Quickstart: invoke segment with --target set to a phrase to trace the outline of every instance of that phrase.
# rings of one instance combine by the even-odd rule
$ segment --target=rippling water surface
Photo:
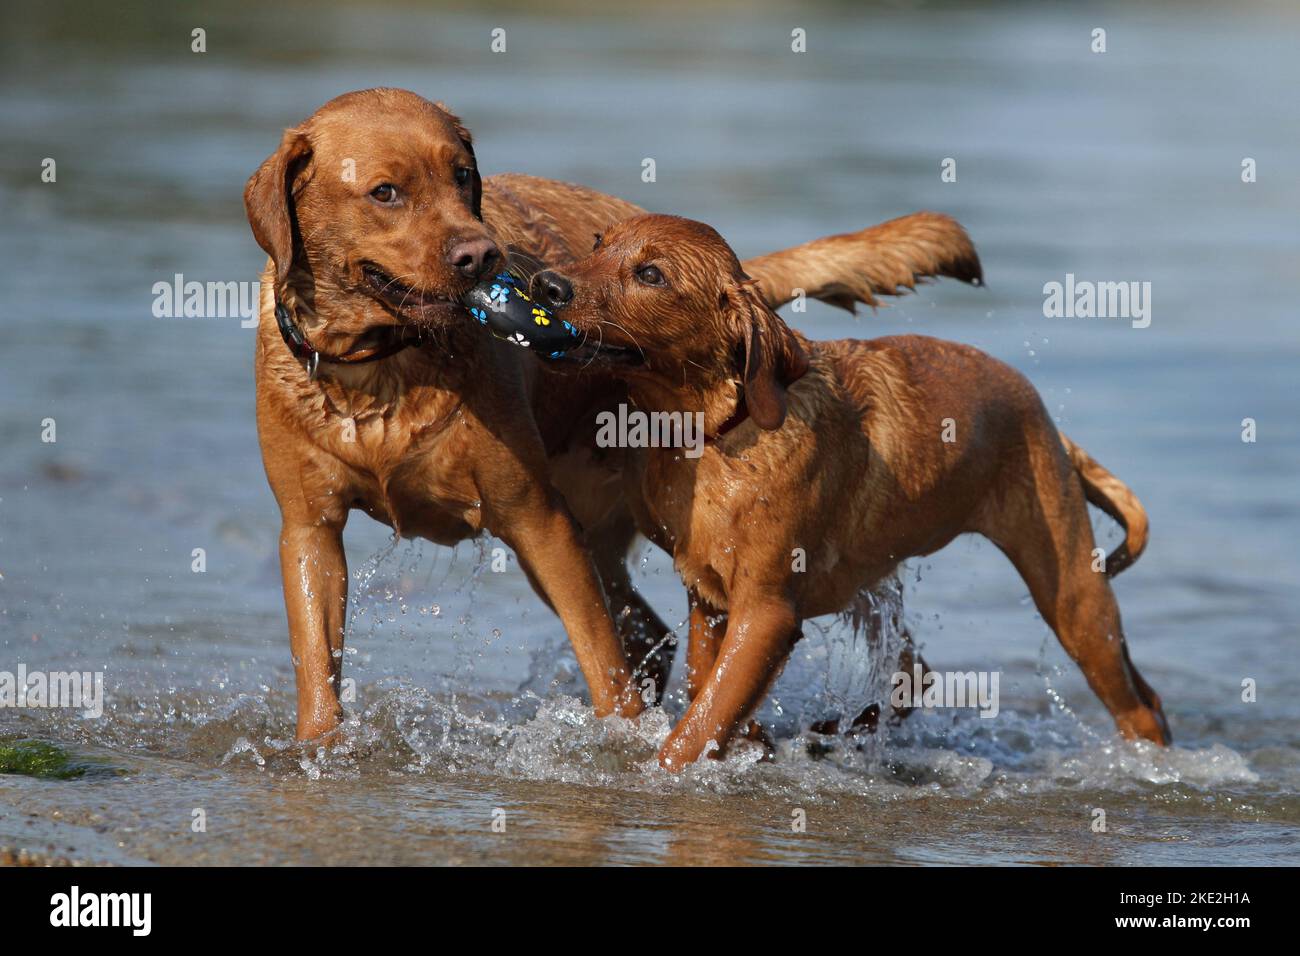
[[[104,670],[109,704],[99,721],[60,711],[0,709],[0,754],[55,747],[57,773],[0,775],[0,847],[81,862],[363,863],[542,862],[1300,863],[1300,734],[1296,380],[1300,125],[1286,94],[1300,82],[1295,11],[1284,6],[1045,8],[686,7],[630,19],[362,3],[231,5],[219,10],[19,3],[0,46],[0,449],[0,669]],[[746,255],[928,207],[952,213],[971,229],[986,265],[987,290],[941,284],[857,320],[818,305],[789,318],[817,338],[913,331],[970,341],[1026,371],[1068,433],[1137,490],[1152,517],[1151,548],[1116,584],[1135,661],[1163,696],[1178,745],[1167,751],[1122,742],[993,546],[967,539],[903,571],[907,624],[934,667],[1002,671],[999,717],[925,713],[862,741],[820,740],[806,729],[859,691],[880,660],[840,621],[811,626],[762,714],[779,738],[774,764],[747,750],[671,778],[652,756],[681,706],[680,676],[665,712],[632,723],[593,720],[562,630],[512,570],[492,574],[479,541],[453,550],[400,541],[358,514],[347,531],[355,598],[345,667],[359,684],[344,748],[307,756],[292,746],[292,682],[275,553],[278,516],[261,472],[252,417],[251,334],[234,319],[153,319],[154,282],[253,279],[262,260],[242,218],[241,184],[289,126],[337,92],[384,83],[450,102],[474,129],[484,172],[515,170],[570,179],[713,223]],[[1043,318],[1041,286],[1070,272],[1082,278],[1152,282],[1152,325]],[[684,594],[666,561],[647,550],[638,578],[667,621],[685,618]],[[508,28],[508,55],[487,52],[489,30]],[[792,26],[808,29],[809,53],[788,53]],[[1108,29],[1108,54],[1087,52],[1095,25]],[[958,183],[939,182],[942,158],[958,158]],[[208,53],[188,52],[193,27],[207,29]],[[39,182],[42,158],[58,160],[57,184]],[[1240,183],[1241,158],[1257,160],[1258,183]],[[658,182],[640,182],[645,156],[657,159]],[[39,441],[44,418],[57,420],[57,443]],[[1246,417],[1259,423],[1256,444],[1239,440]],[[191,572],[192,549],[202,547],[208,570]],[[1246,678],[1258,682],[1258,701],[1241,701]]]

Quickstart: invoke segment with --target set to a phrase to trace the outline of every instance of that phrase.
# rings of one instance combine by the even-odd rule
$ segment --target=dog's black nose
[[[573,288],[569,281],[554,271],[544,271],[537,274],[532,281],[532,293],[535,299],[539,300],[544,306],[554,309],[561,308],[573,299]]]
[[[469,278],[478,279],[496,269],[501,260],[500,252],[493,240],[485,237],[476,239],[458,241],[453,243],[447,254],[447,262],[459,272]]]

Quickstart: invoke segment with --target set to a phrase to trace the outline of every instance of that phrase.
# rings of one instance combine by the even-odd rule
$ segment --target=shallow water
[[[181,8],[27,6],[24,28],[0,38],[0,270],[0,669],[104,670],[109,706],[98,721],[60,710],[0,709],[0,747],[31,739],[63,747],[84,772],[68,778],[0,774],[0,846],[82,862],[435,863],[470,862],[1300,863],[1298,557],[1295,289],[1300,191],[1287,165],[1300,147],[1300,126],[1282,94],[1298,82],[1295,11],[1260,4],[1224,15],[1181,4],[1133,10],[801,8],[796,25],[778,8],[679,8],[669,17],[579,19],[341,3],[204,10],[201,24]],[[253,279],[262,259],[242,219],[241,184],[287,126],[336,93],[382,82],[447,100],[473,127],[484,172],[515,170],[570,179],[712,222],[746,255],[927,207],[953,213],[972,231],[986,267],[987,290],[940,284],[858,320],[817,305],[790,319],[817,338],[913,331],[970,341],[1028,372],[1067,432],[1138,491],[1153,521],[1150,550],[1115,583],[1136,663],[1164,698],[1177,745],[1168,752],[1122,742],[993,546],[967,539],[903,572],[907,626],[936,668],[1002,672],[999,717],[924,713],[858,742],[810,736],[808,723],[860,702],[881,662],[841,621],[811,626],[762,714],[779,738],[774,764],[747,750],[672,778],[652,765],[669,716],[593,721],[562,631],[516,572],[489,570],[481,541],[452,550],[387,539],[387,531],[358,515],[347,530],[355,600],[345,668],[359,682],[346,748],[306,757],[292,746],[292,683],[275,552],[277,513],[261,472],[252,418],[251,335],[236,319],[153,319],[155,281]],[[1043,318],[1041,286],[1070,272],[1084,279],[1152,281],[1152,324]],[[638,576],[666,621],[685,618],[684,596],[667,562],[647,550]],[[508,27],[508,56],[486,53],[490,28]],[[808,29],[810,53],[786,53],[792,24]],[[1111,52],[1090,55],[1086,37],[1105,25]],[[208,29],[208,53],[189,53],[189,30]],[[958,158],[958,183],[939,182],[940,159]],[[1258,160],[1259,182],[1239,182],[1241,157]],[[57,184],[39,182],[44,156],[58,159]],[[639,181],[644,156],[657,159],[658,182]],[[1257,443],[1239,440],[1244,417],[1258,421]],[[57,443],[39,441],[45,417],[57,420]],[[191,572],[192,548],[206,549],[207,571]],[[1258,681],[1258,702],[1240,700],[1245,678]],[[679,676],[668,709],[682,709]]]

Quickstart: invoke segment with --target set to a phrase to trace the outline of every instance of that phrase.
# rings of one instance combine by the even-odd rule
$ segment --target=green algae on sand
[[[95,771],[103,772],[109,768],[87,761],[77,759],[61,747],[37,740],[21,739],[4,741],[0,739],[0,774],[15,774],[41,778],[66,780],[78,778]]]

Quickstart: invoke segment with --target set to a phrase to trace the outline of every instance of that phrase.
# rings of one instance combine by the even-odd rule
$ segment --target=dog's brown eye
[[[389,204],[395,202],[397,198],[397,189],[391,184],[385,183],[376,187],[370,192],[370,196],[380,203]]]
[[[594,238],[593,251],[600,248],[603,240],[603,235],[600,233],[595,233]]]
[[[652,265],[645,265],[636,270],[636,278],[643,284],[651,286],[661,286],[665,284],[664,278],[660,270],[656,267]]]
[[[462,167],[455,170],[455,180],[458,185],[464,186],[470,181],[472,170],[468,167]]]

